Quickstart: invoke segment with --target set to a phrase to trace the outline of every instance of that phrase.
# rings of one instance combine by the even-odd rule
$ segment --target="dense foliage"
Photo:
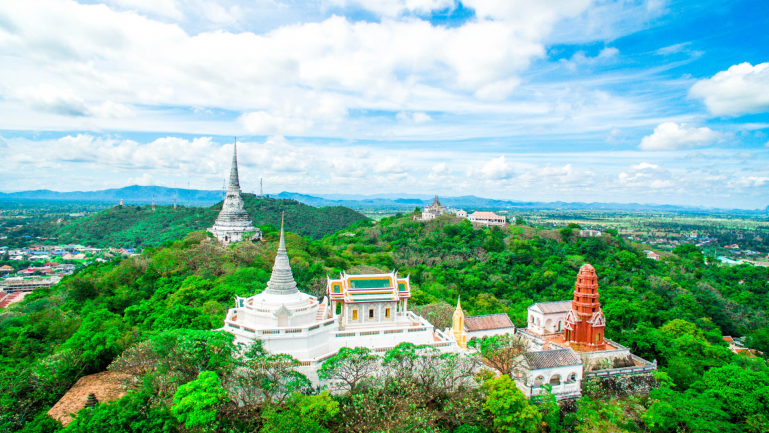
[[[51,235],[57,237],[57,243],[73,243],[104,247],[142,248],[162,245],[166,242],[178,239],[191,232],[206,229],[212,226],[221,208],[221,203],[207,208],[178,206],[175,210],[172,206],[156,206],[155,212],[150,205],[140,206],[116,206],[87,217],[70,221],[63,226],[52,231]],[[270,225],[276,227],[280,225],[282,215],[285,214],[285,229],[316,239],[338,231],[365,218],[362,214],[342,206],[316,208],[291,200],[279,200],[267,198],[258,198],[251,194],[242,194],[246,209],[256,226]]]
[[[242,355],[229,334],[208,330],[219,327],[234,295],[249,296],[264,289],[276,251],[276,233],[268,230],[265,243],[242,243],[224,250],[199,231],[159,248],[147,248],[139,257],[90,266],[51,289],[38,291],[0,316],[0,431],[51,431],[55,424],[43,414],[80,376],[109,369],[136,376],[135,389],[119,401],[97,406],[66,428],[71,431],[205,431],[360,431],[489,432],[512,431],[766,431],[769,425],[769,373],[763,361],[732,354],[721,335],[747,336],[766,353],[769,269],[747,266],[719,267],[692,246],[679,247],[668,260],[647,260],[638,246],[617,237],[579,238],[577,229],[562,233],[518,225],[502,229],[474,228],[470,223],[445,216],[426,224],[414,222],[407,216],[360,222],[353,228],[316,240],[288,233],[287,245],[295,278],[302,289],[319,296],[325,288],[325,277],[345,270],[396,269],[412,278],[415,305],[442,320],[459,295],[468,314],[507,312],[518,326],[525,326],[526,307],[534,302],[571,299],[577,270],[584,263],[592,263],[598,271],[601,299],[607,320],[606,336],[631,348],[638,356],[659,361],[661,385],[647,397],[612,396],[589,384],[582,400],[562,410],[547,398],[532,406],[507,380],[474,376],[464,361],[405,344],[375,358],[364,350],[350,350],[328,360],[319,373],[344,383],[333,395],[318,392],[296,369],[299,363],[285,355],[265,353],[258,344]],[[507,346],[481,343],[482,350],[491,351]],[[372,370],[383,374],[370,381]]]

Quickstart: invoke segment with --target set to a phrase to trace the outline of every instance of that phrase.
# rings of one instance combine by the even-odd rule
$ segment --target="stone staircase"
[[[15,292],[17,293],[5,294],[4,295],[4,296],[0,298],[0,308],[4,308],[6,307],[15,301],[21,296],[21,293]]]
[[[319,307],[316,318],[317,321],[320,321],[325,319],[325,313],[327,306],[322,304],[318,306]]]

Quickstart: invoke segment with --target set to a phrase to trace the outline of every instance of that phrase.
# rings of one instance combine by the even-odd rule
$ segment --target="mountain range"
[[[0,200],[38,200],[108,202],[117,204],[121,199],[127,204],[145,204],[154,201],[159,204],[176,202],[181,205],[212,205],[222,200],[223,192],[215,190],[202,190],[135,185],[122,188],[92,191],[59,192],[48,190],[37,190],[6,193],[0,193]],[[726,211],[744,213],[769,212],[769,205],[765,210],[716,209],[712,208],[676,205],[642,204],[637,203],[567,202],[560,201],[552,202],[512,201],[484,198],[470,195],[454,197],[439,197],[440,201],[443,205],[467,210],[486,209],[516,209],[626,211],[699,212]],[[356,209],[369,208],[377,208],[406,211],[432,202],[435,196],[414,194],[400,194],[396,193],[369,195],[339,194],[330,194],[310,195],[292,192],[282,192],[269,197],[281,199],[291,199],[312,206],[344,206]]]

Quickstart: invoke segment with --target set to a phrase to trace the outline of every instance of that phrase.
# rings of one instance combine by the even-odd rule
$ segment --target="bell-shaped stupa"
[[[262,237],[261,229],[254,227],[250,218],[244,207],[244,202],[241,196],[237,163],[237,143],[234,144],[232,163],[228,186],[221,210],[213,226],[207,230],[215,235],[214,236],[225,245],[244,240],[244,234],[250,233],[249,240],[260,240]]]

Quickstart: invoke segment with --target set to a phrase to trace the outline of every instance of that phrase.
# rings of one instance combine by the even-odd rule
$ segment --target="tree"
[[[315,396],[309,396],[297,393],[293,394],[283,407],[268,405],[262,415],[263,421],[262,433],[325,433],[330,431],[328,427],[339,412],[339,404],[333,400],[328,392],[325,391]]]
[[[98,405],[92,409],[82,409],[77,416],[63,431],[66,433],[70,432],[85,433],[100,433],[104,432],[117,433],[168,433],[175,432],[176,421],[170,412],[168,406],[154,404],[154,396],[146,390],[140,390],[129,394],[117,401]]]
[[[537,431],[542,421],[542,415],[535,407],[531,405],[509,376],[502,376],[487,381],[483,386],[486,397],[485,407],[490,413],[493,418],[494,431],[502,433],[533,433]]]
[[[130,341],[130,336],[124,334],[126,327],[121,317],[104,309],[98,309],[89,314],[75,333],[65,342],[64,347],[78,351],[82,354],[82,360],[90,371],[99,371],[106,367],[123,349]]]
[[[379,366],[379,357],[371,353],[370,349],[361,347],[352,348],[344,347],[339,350],[337,354],[323,362],[322,366],[318,371],[319,378],[323,380],[337,380],[342,382],[344,387],[353,392],[363,381],[376,373]]]
[[[298,360],[286,354],[271,354],[263,349],[260,342],[254,342],[239,361],[239,367],[233,371],[231,383],[227,385],[237,391],[232,395],[237,395],[238,402],[242,404],[249,404],[270,403],[277,404],[281,403],[292,394],[296,392],[308,392],[312,387],[310,380],[304,375],[296,370],[301,364]]]
[[[211,371],[205,371],[200,374],[197,379],[179,387],[173,398],[174,405],[171,409],[172,413],[180,423],[184,424],[187,429],[207,432],[216,430],[218,423],[216,422],[217,408],[226,398],[226,393],[220,383],[219,376]]]
[[[479,351],[482,361],[487,365],[495,369],[505,376],[510,376],[519,372],[523,366],[524,361],[522,356],[526,351],[529,346],[528,340],[518,335],[513,335],[506,334],[485,337],[478,339],[471,340],[470,345],[474,348]]]

